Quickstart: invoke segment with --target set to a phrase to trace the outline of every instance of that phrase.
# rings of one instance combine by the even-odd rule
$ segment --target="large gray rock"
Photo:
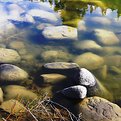
[[[86,68],[90,70],[94,70],[102,66],[103,64],[104,66],[104,59],[100,56],[97,55],[90,52],[86,52],[88,53],[84,53],[76,57],[74,61],[75,63],[79,64],[80,67],[82,67]]]
[[[3,90],[5,94],[5,96],[4,96],[6,100],[13,99],[25,99],[27,101],[28,100],[32,100],[37,99],[38,96],[34,93],[31,91],[26,89],[25,87],[16,85],[12,85],[8,86],[5,86],[3,89]]]
[[[91,97],[89,98],[85,98],[79,105],[80,112],[78,112],[82,114],[81,118],[83,121],[87,120],[85,121],[121,121],[121,108],[117,105],[108,101],[108,100],[98,97]]]
[[[57,26],[55,27],[46,27],[43,31],[42,33],[45,38],[50,39],[55,39],[59,40],[66,39],[71,40],[69,39],[73,40],[77,40],[77,29],[69,26]]]
[[[14,65],[8,64],[3,64],[1,65],[0,66],[0,81],[3,82],[1,81],[5,82],[3,81],[8,82],[13,82],[26,80],[28,77],[28,73],[22,69]]]
[[[0,63],[12,63],[19,62],[21,58],[18,53],[14,50],[10,49],[0,48]]]
[[[103,45],[115,45],[119,43],[119,40],[115,34],[116,33],[114,33],[111,31],[100,29],[95,29],[94,32],[95,38],[96,36],[97,42],[98,42]]]

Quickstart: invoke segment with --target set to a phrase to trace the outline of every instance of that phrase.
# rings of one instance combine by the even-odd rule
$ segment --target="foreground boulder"
[[[8,64],[3,64],[1,65],[0,66],[0,81],[3,82],[1,81],[9,82],[13,82],[25,80],[28,78],[28,73],[22,69],[14,65]]]
[[[103,45],[115,45],[119,43],[119,40],[115,34],[116,33],[114,33],[111,31],[100,29],[95,29],[94,32],[94,34],[98,42]]]
[[[9,85],[11,86],[7,86],[3,88],[5,95],[5,99],[8,99],[6,100],[11,99],[21,99],[32,100],[37,99],[38,96],[34,93],[31,91],[26,89],[25,87],[16,85]]]
[[[21,58],[20,57],[18,53],[14,50],[10,49],[0,48],[0,63],[12,63],[19,62]]]
[[[80,112],[82,115],[82,117],[81,117],[83,121],[86,121],[84,120],[89,121],[121,121],[121,108],[117,105],[112,103],[105,99],[98,97],[89,97],[91,98],[86,98],[81,102],[79,106]]]
[[[66,39],[77,40],[77,29],[69,26],[58,26],[54,27],[46,27],[43,31],[42,33],[45,38],[50,39],[54,39],[58,40],[59,38],[59,40]]]
[[[22,104],[16,100],[12,100],[14,99],[3,102],[0,106],[0,110],[1,109],[11,114],[18,115],[19,115],[24,112],[25,112],[25,108],[23,104]]]
[[[100,68],[103,64],[104,66],[104,59],[101,57],[97,55],[90,52],[89,52],[82,54],[76,57],[74,62],[78,64],[79,64],[80,67],[82,67],[86,68],[90,70],[94,70]]]

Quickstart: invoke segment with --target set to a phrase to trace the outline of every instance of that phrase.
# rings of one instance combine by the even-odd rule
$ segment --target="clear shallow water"
[[[48,1],[34,2],[18,0],[14,1],[15,2],[13,5],[13,0],[1,0],[0,5],[0,23],[1,21],[0,29],[1,27],[0,35],[1,39],[0,40],[1,46],[3,47],[14,49],[18,51],[21,56],[21,61],[17,64],[26,70],[31,73],[36,72],[43,63],[51,62],[56,61],[60,61],[75,62],[75,58],[80,55],[87,52],[91,52],[105,59],[107,61],[99,68],[93,69],[89,68],[89,70],[93,72],[99,80],[103,82],[103,83],[110,91],[114,95],[115,99],[121,99],[121,57],[121,9],[120,10],[121,0],[101,0],[96,2],[94,1],[73,1],[59,0],[55,2],[54,0],[49,2]],[[55,40],[55,41],[44,38],[42,34],[45,27],[50,26],[58,26],[62,24],[72,26],[78,29],[78,40]],[[84,48],[79,42],[89,40],[97,41],[93,35],[93,31],[96,29],[102,29],[110,31],[114,33],[117,38],[118,38],[119,42],[115,44],[109,45],[98,44],[101,48],[101,50]],[[16,47],[18,44],[10,44],[14,41],[21,41],[25,46],[21,45],[21,48]],[[107,76],[103,78],[103,74]],[[101,72],[101,67],[104,67]],[[84,30],[80,29],[84,27]],[[42,15],[39,13],[43,12]],[[88,68],[87,64],[85,67]],[[106,34],[103,35],[106,36]],[[106,70],[105,68],[106,65]]]

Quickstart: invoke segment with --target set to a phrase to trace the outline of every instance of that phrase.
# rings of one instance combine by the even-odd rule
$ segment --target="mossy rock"
[[[27,90],[25,87],[16,85],[8,85],[10,86],[5,86],[3,89],[3,90],[5,94],[4,96],[6,100],[11,99],[25,99],[25,101],[29,100],[33,100],[38,98],[37,94],[33,93],[31,90]]]
[[[13,115],[20,115],[20,114],[25,112],[26,111],[24,105],[18,101],[13,99],[10,100],[6,101],[5,101],[0,105],[0,109],[1,109]]]

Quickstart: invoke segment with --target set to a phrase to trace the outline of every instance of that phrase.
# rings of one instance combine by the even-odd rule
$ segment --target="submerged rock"
[[[121,108],[117,105],[108,101],[108,100],[98,97],[92,97],[88,98],[85,98],[80,104],[79,109],[80,109],[79,113],[83,114],[82,115],[81,119],[83,120],[90,121],[120,121],[121,119]]]
[[[119,55],[113,55],[111,56],[104,56],[104,58],[106,65],[111,66],[120,66],[121,64],[121,56]]]
[[[25,46],[24,42],[20,41],[12,41],[8,46],[9,48],[18,50],[26,48],[25,47]]]
[[[50,39],[55,39],[60,40],[64,39],[73,40],[77,40],[77,29],[69,26],[63,26],[65,25],[61,26],[51,27],[46,27],[43,31],[42,33],[45,38]]]
[[[58,82],[66,80],[68,78],[66,76],[59,74],[54,73],[52,74],[42,74],[41,77],[45,84],[46,83],[53,84]]]
[[[0,105],[3,101],[3,92],[1,88],[0,89]]]
[[[70,54],[62,51],[56,50],[47,50],[49,51],[44,51],[41,55],[41,56],[44,61],[63,61],[61,60],[65,61],[63,60],[67,61],[70,60],[71,56]]]
[[[82,99],[86,97],[87,91],[86,87],[78,85],[77,86],[73,86],[66,88],[62,90],[61,89],[61,93],[68,98],[77,99]]]
[[[95,51],[100,50],[103,48],[94,41],[92,40],[82,40],[84,41],[77,42],[76,41],[75,46],[77,49],[86,50]]]
[[[101,57],[97,55],[90,52],[86,52],[88,53],[84,53],[76,57],[74,61],[75,63],[79,64],[80,67],[82,67],[86,68],[90,70],[94,70],[102,66],[103,64],[104,66],[104,59]]]
[[[19,115],[24,112],[26,111],[24,105],[16,100],[11,99],[13,100],[4,101],[0,106],[0,108],[7,112],[11,114],[18,115]]]
[[[115,45],[119,43],[119,40],[115,34],[116,33],[114,33],[111,31],[100,29],[95,29],[94,32],[95,38],[96,36],[97,42],[98,42],[103,45]]]
[[[18,53],[14,50],[10,49],[0,48],[0,63],[12,63],[19,62],[21,58]]]
[[[3,81],[8,82],[13,82],[25,80],[28,78],[28,73],[22,69],[14,65],[8,64],[3,64],[1,65],[0,66],[0,81],[3,82],[1,81],[5,82]]]
[[[34,93],[31,91],[26,89],[25,87],[16,85],[9,85],[11,86],[7,86],[3,88],[5,94],[5,98],[6,100],[13,99],[25,99],[25,101],[29,100],[33,100],[38,98],[38,96]]]

